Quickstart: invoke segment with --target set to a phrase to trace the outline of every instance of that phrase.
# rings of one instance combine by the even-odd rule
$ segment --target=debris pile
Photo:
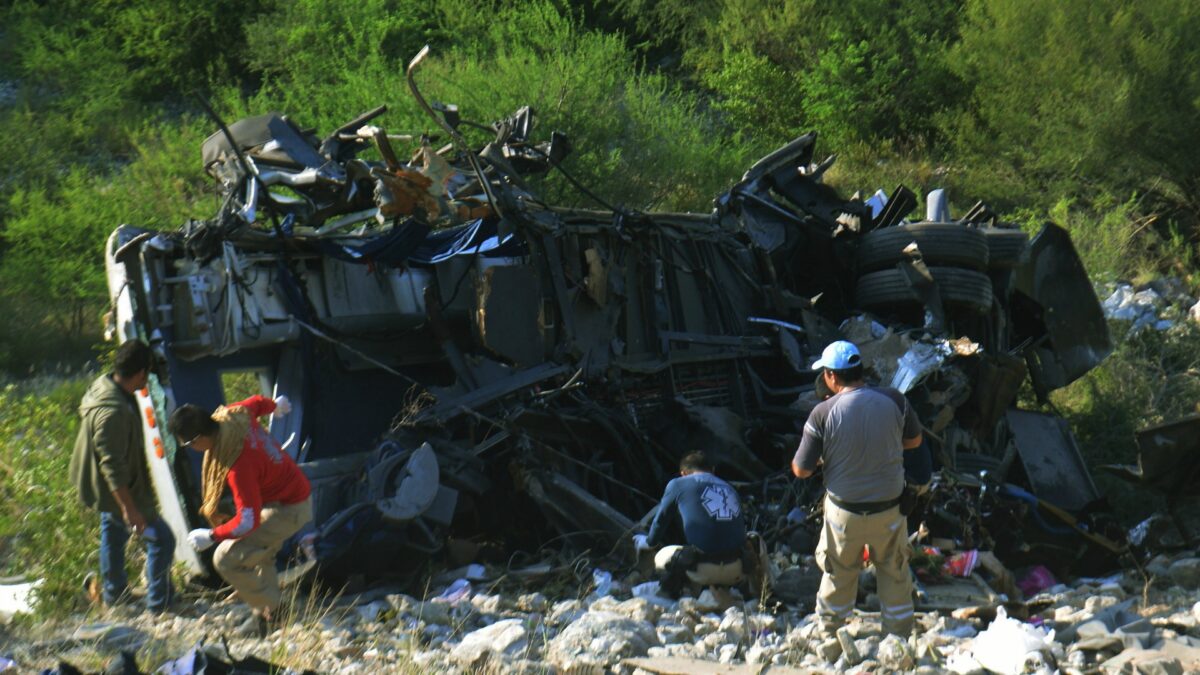
[[[1102,302],[1105,318],[1129,322],[1129,335],[1147,329],[1165,331],[1185,320],[1200,322],[1200,300],[1189,293],[1187,288],[1181,280],[1167,277],[1136,286],[1125,282],[1118,283],[1110,288],[1110,295]]]
[[[555,207],[530,192],[528,177],[560,169],[571,148],[562,132],[535,141],[535,113],[527,107],[493,123],[470,122],[455,105],[425,101],[415,81],[421,53],[407,72],[412,95],[450,142],[391,133],[376,125],[387,110],[379,107],[321,137],[288,116],[272,113],[224,125],[203,144],[204,167],[226,193],[219,213],[170,233],[121,226],[110,239],[107,255],[115,334],[148,340],[163,358],[142,400],[162,420],[177,403],[222,404],[229,371],[250,373],[295,403],[293,413],[269,429],[312,481],[315,525],[296,545],[328,580],[414,578],[428,556],[451,558],[449,540],[478,547],[502,539],[506,552],[535,550],[548,541],[572,550],[616,551],[651,509],[685,450],[705,450],[751,502],[768,544],[803,552],[820,486],[797,486],[780,473],[816,398],[811,362],[828,342],[847,337],[861,346],[871,381],[898,387],[917,408],[940,474],[928,506],[932,537],[1006,556],[1096,544],[1098,495],[1065,423],[1055,416],[1014,408],[1018,389],[1027,381],[1041,400],[1095,367],[1111,350],[1103,313],[1066,232],[1050,223],[1032,238],[979,203],[954,220],[941,190],[929,195],[924,221],[909,219],[918,199],[905,187],[847,199],[821,181],[834,158],[817,161],[815,133],[802,136],[757,162],[706,214],[650,213],[612,207],[569,177],[601,210]],[[198,461],[150,426],[146,449],[167,522],[182,533],[194,519]],[[482,148],[471,146],[465,135],[483,129],[492,136]],[[183,546],[179,556],[200,573],[203,563]]]
[[[218,639],[242,618],[238,608],[199,602],[196,615],[181,615],[164,622],[142,617],[117,618],[101,626],[86,626],[68,638],[46,638],[13,654],[16,663],[30,663],[51,650],[65,660],[112,658],[122,649],[139,649],[143,665],[168,639],[185,646],[203,642],[226,663],[250,656],[325,673],[364,673],[415,668],[424,672],[471,671],[537,673],[579,672],[590,666],[619,673],[703,673],[715,663],[727,664],[733,672],[806,672],[810,670],[867,672],[1122,673],[1179,673],[1200,670],[1200,566],[1197,559],[1162,557],[1153,567],[1177,571],[1145,580],[1131,573],[1057,583],[1025,597],[975,604],[947,614],[918,604],[917,630],[910,640],[881,636],[877,611],[859,610],[834,638],[821,639],[812,616],[788,606],[769,612],[731,592],[709,590],[674,601],[652,595],[634,596],[637,574],[611,582],[610,594],[598,595],[586,583],[579,596],[560,599],[532,590],[552,580],[541,576],[530,587],[485,581],[479,589],[444,601],[441,587],[432,587],[430,601],[385,588],[343,600],[297,619],[263,640],[230,639],[228,656]],[[809,557],[784,572],[813,579],[818,573]],[[184,647],[172,657],[172,664],[196,658]],[[503,570],[487,569],[484,574],[494,578]]]

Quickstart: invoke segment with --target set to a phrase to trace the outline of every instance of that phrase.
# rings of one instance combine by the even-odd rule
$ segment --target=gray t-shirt
[[[902,438],[915,438],[921,431],[919,420],[903,394],[893,388],[863,386],[838,393],[815,407],[806,422],[801,442],[792,461],[803,470],[815,470],[820,459],[824,465],[824,481],[827,491],[840,500],[857,503],[886,501],[899,497],[904,485],[903,452]]]

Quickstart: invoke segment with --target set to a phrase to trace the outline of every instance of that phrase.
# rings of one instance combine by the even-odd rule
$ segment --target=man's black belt
[[[901,500],[899,496],[893,499],[879,502],[847,502],[839,499],[827,492],[828,499],[836,506],[842,509],[858,515],[870,515],[882,512],[899,505]]]

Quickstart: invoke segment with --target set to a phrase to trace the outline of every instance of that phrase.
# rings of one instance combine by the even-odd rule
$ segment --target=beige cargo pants
[[[274,609],[280,605],[281,595],[275,564],[275,558],[285,540],[297,532],[312,519],[312,505],[310,498],[296,504],[286,505],[275,503],[265,505],[261,511],[261,524],[244,538],[226,540],[220,543],[214,553],[213,562],[218,573],[235,589],[242,600],[255,610]]]
[[[911,554],[904,518],[896,506],[876,514],[860,515],[841,509],[826,498],[824,505],[824,527],[815,553],[816,561],[823,574],[816,601],[816,607],[823,634],[831,634],[846,621],[855,605],[859,575],[864,566],[863,559],[864,546],[869,547],[871,563],[875,566],[883,632],[905,637],[911,634],[914,616],[912,596],[912,579],[908,564]]]
[[[743,567],[741,559],[726,563],[720,563],[700,562],[693,568],[686,571],[686,575],[691,583],[699,585],[718,585],[731,586],[740,583],[743,578]],[[654,559],[656,571],[661,573],[665,571],[672,560],[684,547],[680,545],[668,545],[659,550],[656,554]]]

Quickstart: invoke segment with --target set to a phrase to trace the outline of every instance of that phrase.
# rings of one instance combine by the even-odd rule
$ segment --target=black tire
[[[989,250],[989,269],[1005,270],[1015,268],[1024,260],[1028,245],[1028,235],[1019,229],[986,227],[988,228],[979,228],[986,238]]]
[[[989,246],[987,238],[977,228],[969,227],[955,223],[921,222],[870,231],[859,239],[857,252],[857,261],[860,272],[868,272],[887,268],[909,259],[903,252],[904,248],[915,240],[926,264],[966,268],[981,271],[987,270],[989,261]]]
[[[993,288],[989,277],[982,272],[946,267],[930,267],[930,272],[937,283],[943,303],[949,307],[957,307],[980,313],[989,311],[993,302]],[[856,303],[865,308],[890,306],[896,304],[920,303],[920,297],[909,284],[906,275],[899,268],[868,273],[859,278],[856,289]]]

